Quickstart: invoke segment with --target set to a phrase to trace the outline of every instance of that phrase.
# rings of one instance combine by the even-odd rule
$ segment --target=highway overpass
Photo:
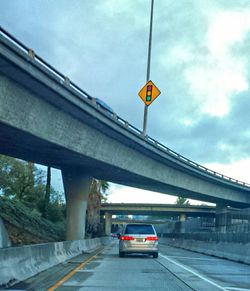
[[[31,50],[1,28],[0,35],[1,39],[0,46],[0,153],[60,169],[62,173],[67,204],[68,239],[78,239],[84,237],[84,225],[89,186],[92,177],[109,181],[120,184],[158,192],[216,203],[222,208],[227,205],[238,207],[245,207],[250,206],[250,186],[244,183],[219,174],[193,162],[169,149],[148,136],[144,136],[140,131],[121,118],[97,106],[95,99],[69,80],[65,75],[59,72],[39,57]]]
[[[103,203],[101,206],[101,214],[109,213],[113,215],[145,215],[149,216],[154,215],[163,216],[178,216],[181,214],[185,214],[190,217],[199,217],[204,216],[215,217],[216,207],[212,206],[200,205],[187,205],[165,204],[149,204],[115,203]]]
[[[179,216],[180,221],[185,221],[189,217],[216,217],[216,207],[212,206],[202,205],[182,205],[182,206],[174,204],[142,204],[120,203],[103,203],[101,206],[101,214],[105,216],[105,232],[107,235],[111,233],[112,224],[119,222],[119,221],[112,219],[112,215],[133,215],[162,216],[162,218],[169,216]]]

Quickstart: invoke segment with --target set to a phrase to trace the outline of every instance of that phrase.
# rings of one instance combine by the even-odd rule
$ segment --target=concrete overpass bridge
[[[118,224],[124,225],[122,224],[135,223],[141,223],[158,224],[164,224],[169,221],[167,220],[159,220],[147,219],[143,220],[137,219],[126,219],[112,218],[112,225],[115,224],[120,225]]]
[[[103,203],[101,207],[101,214],[105,216],[105,233],[108,234],[111,232],[112,224],[116,224],[125,223],[125,220],[120,221],[116,219],[112,219],[112,215],[131,215],[162,216],[162,218],[169,216],[178,216],[180,221],[183,222],[189,217],[216,217],[216,207],[212,206],[202,205],[182,205],[182,206],[174,204],[142,204],[120,203]]]
[[[123,203],[103,203],[101,206],[101,214],[108,213],[112,215],[144,215],[151,216],[149,215],[167,216],[171,215],[172,216],[180,216],[180,214],[185,214],[190,217],[197,217],[204,216],[215,217],[216,209],[214,206],[200,205],[187,205],[165,204],[145,204]]]
[[[151,138],[143,135],[141,131],[111,112],[105,110],[96,104],[96,100],[39,57],[35,53],[1,28],[0,30],[0,153],[60,169],[62,173],[67,205],[67,239],[83,239],[85,230],[85,215],[87,204],[89,186],[92,177],[109,181],[120,184],[158,192],[211,202],[220,205],[220,209],[227,205],[238,207],[246,207],[250,205],[250,185],[214,172],[180,155]]]

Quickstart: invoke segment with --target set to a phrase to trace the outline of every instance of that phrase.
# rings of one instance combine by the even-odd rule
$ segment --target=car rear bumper
[[[120,247],[119,250],[120,252],[129,253],[151,253],[158,252],[158,248],[157,246],[151,247],[147,247],[143,246],[139,247],[138,246],[136,247]]]
[[[120,250],[120,251],[128,254],[131,253],[154,253],[158,252],[158,249],[128,249],[124,250]]]

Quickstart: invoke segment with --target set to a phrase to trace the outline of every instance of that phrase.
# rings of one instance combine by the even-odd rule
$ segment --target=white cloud
[[[237,161],[232,163],[226,164],[212,163],[208,163],[204,165],[206,167],[210,169],[225,175],[232,178],[237,179],[240,181],[250,184],[250,174],[249,170],[250,166],[250,157],[246,159],[239,160]]]
[[[214,116],[224,116],[230,111],[231,99],[235,94],[248,90],[248,86],[246,72],[243,62],[239,59],[232,57],[226,57],[219,59],[212,55],[210,55],[200,63],[192,65],[185,71],[185,76],[189,83],[193,98],[200,103],[201,112]]]
[[[175,204],[177,197],[175,196],[160,193],[149,191],[144,190],[136,188],[122,186],[120,185],[110,183],[110,188],[107,193],[109,193],[107,202],[110,203],[135,203],[156,204]],[[202,203],[204,203],[199,201],[188,199],[189,200],[191,204],[197,205]]]
[[[161,65],[166,68],[171,68],[172,71],[178,69],[178,72],[187,83],[188,91],[191,101],[195,102],[200,113],[215,116],[222,117],[229,113],[231,109],[231,102],[238,94],[248,90],[249,86],[247,76],[248,71],[247,62],[247,56],[239,56],[235,51],[235,47],[241,45],[242,47],[246,46],[245,41],[247,36],[250,31],[250,9],[235,11],[222,11],[217,9],[207,11],[204,15],[206,25],[201,28],[198,27],[193,36],[197,41],[188,41],[184,37],[174,43],[172,47],[166,49],[159,58]]]
[[[236,43],[242,43],[250,29],[250,9],[244,9],[246,10],[234,11],[225,11],[219,12],[211,17],[211,22],[209,27],[208,36],[208,46],[213,55],[222,56],[225,54],[227,54],[231,47]]]
[[[121,185],[111,184],[110,191],[109,189],[108,202],[111,203],[156,203],[154,204],[161,203],[170,204],[175,202],[176,201],[176,197],[164,194],[148,191],[136,188],[120,186]]]
[[[148,26],[149,21],[150,9],[150,2],[146,4],[144,0],[131,1],[117,0],[106,0],[104,1],[100,1],[98,5],[97,7],[96,5],[97,10],[107,18],[105,19],[115,18],[113,17],[118,17],[124,20],[124,26],[128,26],[131,25],[131,20],[134,27],[135,29],[139,29],[137,28],[141,26],[143,27]],[[127,22],[129,18],[130,22]]]
[[[186,126],[191,126],[193,123],[193,121],[189,119],[186,119],[182,120],[182,123]]]

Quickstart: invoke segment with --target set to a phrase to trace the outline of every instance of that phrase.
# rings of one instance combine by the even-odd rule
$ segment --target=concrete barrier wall
[[[26,279],[38,273],[64,261],[85,252],[91,251],[101,246],[110,242],[110,238],[98,238],[85,240],[71,241],[59,242],[25,246],[21,247],[0,248],[0,287],[10,286],[18,282]]]
[[[175,238],[160,238],[160,243],[166,244],[171,246],[185,249],[205,254],[227,259],[230,260],[250,264],[250,243],[240,243],[212,241],[203,241],[187,239]]]
[[[230,232],[226,233],[216,232],[193,232],[191,233],[165,233],[164,232],[163,237],[170,238],[182,239],[187,240],[194,240],[212,242],[219,242],[238,243],[244,243],[242,244],[250,243],[250,233],[234,233]]]
[[[11,242],[10,241],[6,230],[3,222],[0,216],[0,248],[9,247],[11,246]]]

